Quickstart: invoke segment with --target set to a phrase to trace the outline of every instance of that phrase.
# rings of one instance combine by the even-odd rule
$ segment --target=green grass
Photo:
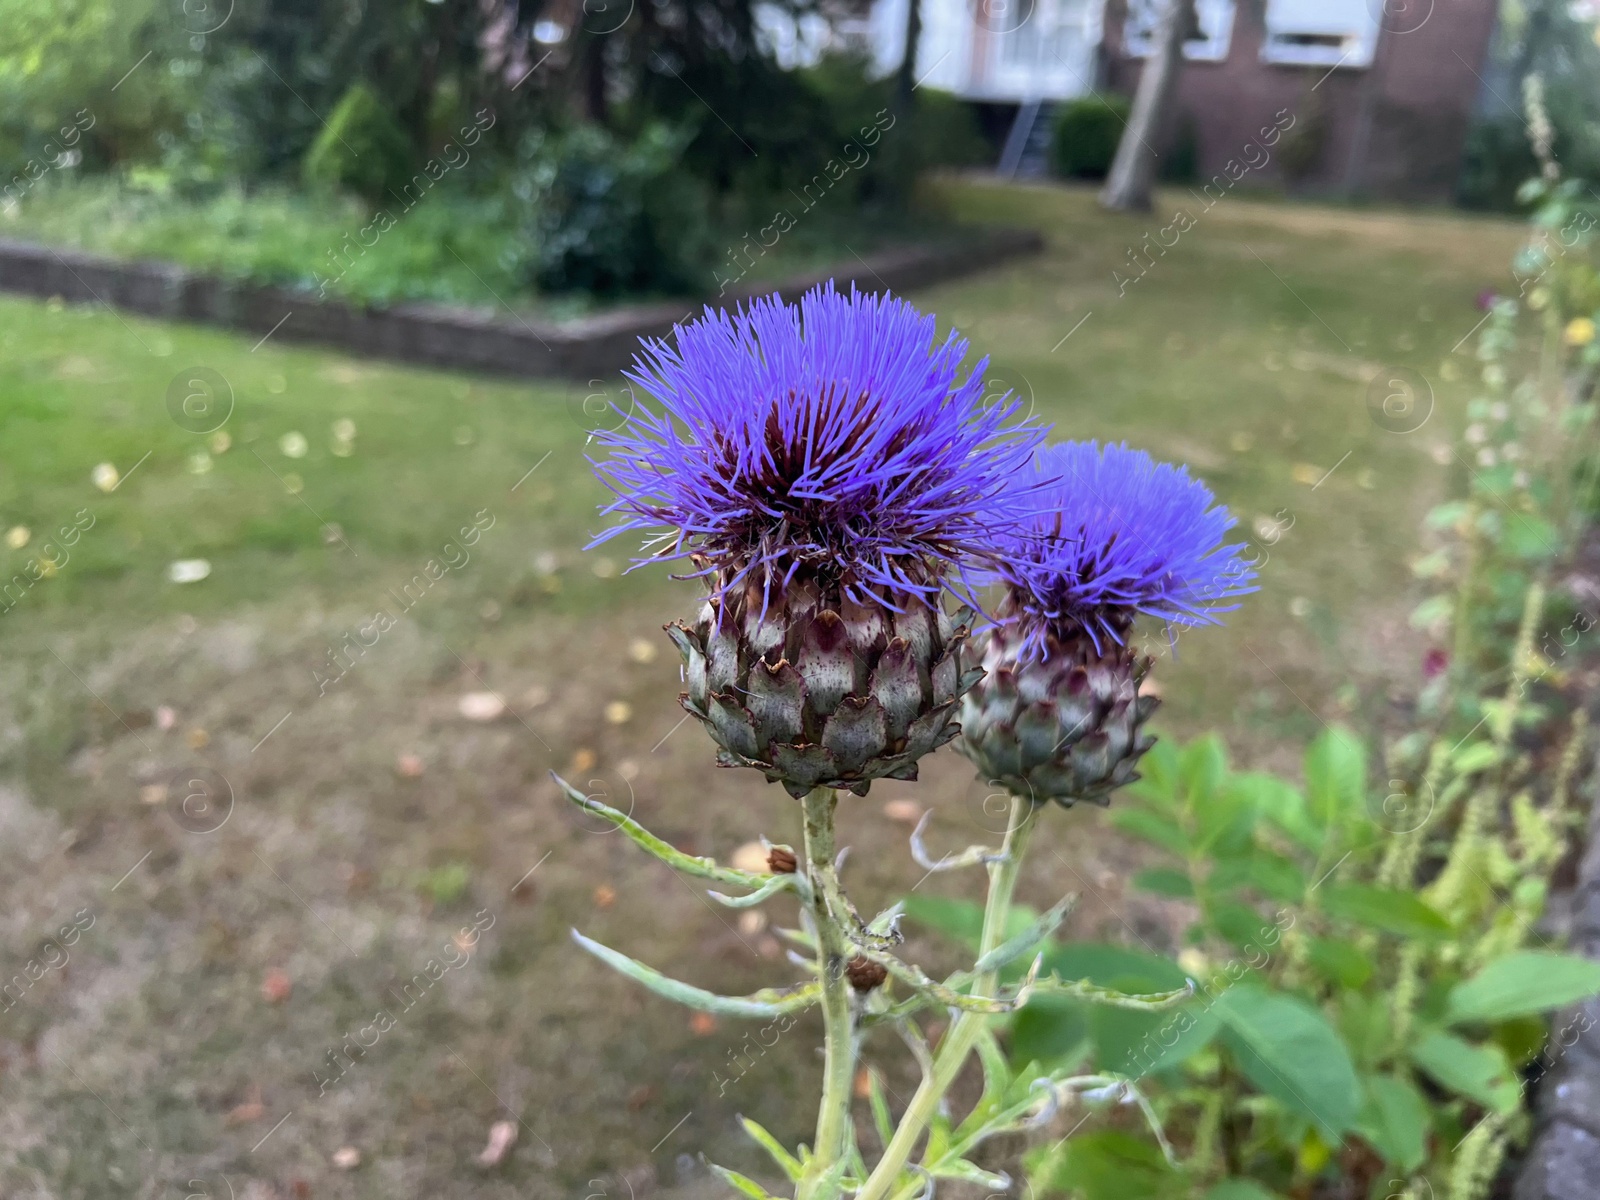
[[[547,779],[555,768],[615,797],[680,847],[724,856],[758,835],[793,841],[794,810],[777,790],[713,766],[704,738],[675,707],[679,672],[658,626],[691,610],[696,590],[657,567],[621,575],[626,549],[582,550],[599,526],[580,403],[589,390],[420,371],[82,307],[0,299],[0,529],[27,528],[27,546],[0,549],[0,581],[21,573],[51,532],[87,509],[95,519],[59,568],[0,617],[0,964],[14,974],[51,931],[87,905],[95,929],[0,1022],[0,1110],[24,1132],[0,1139],[0,1190],[91,1197],[234,1192],[259,1179],[287,1196],[302,1179],[316,1196],[625,1197],[650,1173],[667,1188],[683,1154],[760,1172],[732,1122],[741,1111],[791,1142],[807,1137],[816,1030],[806,1022],[729,1083],[745,1029],[691,1030],[685,1015],[610,976],[566,941],[571,926],[701,985],[736,993],[793,978],[763,938],[577,818]],[[1456,426],[1469,390],[1475,294],[1505,281],[1515,226],[1457,218],[1231,203],[1207,213],[1120,299],[1111,273],[1160,221],[1106,217],[1083,191],[944,182],[937,191],[956,216],[1043,228],[1045,255],[913,296],[960,330],[1059,437],[1122,438],[1193,466],[1251,529],[1281,513],[1262,587],[1223,628],[1192,632],[1158,669],[1169,732],[1218,727],[1249,762],[1291,767],[1323,721],[1376,721],[1388,689],[1409,687],[1424,646],[1406,625],[1419,516],[1453,481],[1431,454]],[[955,847],[996,835],[965,762],[940,753],[917,784],[886,783],[846,807],[850,887],[865,908],[905,893],[920,876],[879,802],[910,797],[935,808],[934,845]],[[1130,853],[1082,809],[1054,815],[1023,890],[1029,904],[1087,890],[1073,934],[1168,938],[1165,909],[1119,895]],[[325,1097],[312,1072],[482,909],[496,918],[470,965],[451,972]],[[495,519],[460,564],[321,696],[315,672],[482,512]],[[1366,412],[1366,370],[1396,363],[1423,371],[1437,392],[1430,422],[1406,436],[1376,429]],[[236,397],[225,451],[169,418],[167,389],[199,366],[220,373]],[[221,829],[195,834],[176,819],[171,787],[209,770],[229,780],[234,805]],[[526,1124],[508,1164],[487,1172],[472,1160],[508,1108]],[[458,716],[459,696],[488,688],[507,698],[514,714],[485,725]],[[913,1081],[898,1048],[874,1041],[868,1051],[902,1099]],[[272,967],[294,979],[293,997],[269,1004],[259,985]],[[171,562],[208,559],[204,582],[169,583]],[[342,1174],[328,1160],[342,1144],[362,1149],[363,1167]],[[334,454],[334,423],[354,421],[353,454]],[[976,879],[938,879],[923,889],[973,893]],[[101,462],[125,477],[111,493],[92,482]],[[395,771],[402,753],[426,763],[421,779]],[[292,432],[309,444],[303,458],[282,453]]]

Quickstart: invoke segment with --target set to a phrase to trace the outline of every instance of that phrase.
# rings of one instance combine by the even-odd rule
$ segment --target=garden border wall
[[[78,250],[0,239],[0,291],[102,304],[125,311],[258,333],[279,340],[328,344],[359,354],[431,365],[529,377],[586,378],[613,375],[631,362],[640,337],[660,337],[701,309],[699,305],[668,303],[629,306],[559,323],[446,305],[407,303],[385,308],[365,308],[342,300],[322,300],[307,292],[220,278],[171,263],[121,260]],[[916,288],[985,270],[1003,261],[1037,253],[1045,242],[1033,230],[992,230],[954,246],[891,250],[771,285],[731,289],[711,305],[722,306],[775,291],[792,300],[807,289],[830,278],[843,288],[855,283],[864,290]]]
[[[1559,1012],[1552,1023],[1553,1036],[1570,1029],[1577,1035],[1558,1052],[1553,1066],[1539,1082],[1535,1112],[1534,1136],[1518,1168],[1513,1200],[1593,1200],[1600,1192],[1600,996]],[[1590,805],[1587,839],[1570,908],[1569,950],[1600,961],[1600,758],[1595,759],[1583,793]]]

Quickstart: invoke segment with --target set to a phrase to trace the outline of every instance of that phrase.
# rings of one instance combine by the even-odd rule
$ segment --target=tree
[[[1183,45],[1196,25],[1194,0],[1168,0],[1154,36],[1154,45],[1141,75],[1131,112],[1099,202],[1109,210],[1148,212],[1152,207],[1152,194],[1158,156],[1153,147],[1168,119],[1176,91],[1177,78],[1181,66]]]

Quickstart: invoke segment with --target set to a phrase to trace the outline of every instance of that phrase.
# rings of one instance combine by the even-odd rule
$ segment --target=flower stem
[[[880,1200],[890,1194],[918,1141],[977,1041],[987,1016],[974,1012],[961,1012],[940,1045],[930,1074],[925,1075],[881,1158],[855,1200]],[[1012,900],[1022,860],[1034,826],[1034,805],[1026,798],[1013,796],[1009,822],[999,861],[989,864],[989,888],[980,942],[980,957],[997,948],[1005,939]],[[979,976],[972,985],[973,994],[992,995],[996,982],[996,971]]]
[[[824,1200],[840,1191],[837,1173],[830,1179],[830,1172],[848,1152],[851,1129],[851,1106],[855,1053],[855,1041],[846,966],[851,951],[840,921],[829,909],[824,880],[833,869],[835,790],[818,787],[804,799],[804,840],[807,873],[811,883],[811,911],[818,937],[818,958],[823,990],[822,1006],[825,1028],[824,1082],[811,1158],[797,1191],[797,1200]]]

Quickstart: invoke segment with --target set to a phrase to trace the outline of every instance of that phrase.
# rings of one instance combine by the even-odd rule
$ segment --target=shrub
[[[703,187],[679,166],[690,135],[685,130],[652,123],[630,144],[592,125],[549,140],[536,135],[532,144],[533,169],[518,190],[533,205],[534,282],[543,291],[693,293],[708,285],[708,266],[714,257]]]
[[[391,188],[401,188],[410,178],[414,151],[404,131],[370,88],[360,81],[347,90],[303,159],[303,174],[307,185],[320,190],[343,189],[374,203],[381,201]]]
[[[1124,97],[1113,94],[1091,94],[1065,104],[1056,119],[1052,150],[1052,161],[1057,174],[1065,178],[1102,179],[1108,174],[1124,127],[1130,111],[1130,102]]]

